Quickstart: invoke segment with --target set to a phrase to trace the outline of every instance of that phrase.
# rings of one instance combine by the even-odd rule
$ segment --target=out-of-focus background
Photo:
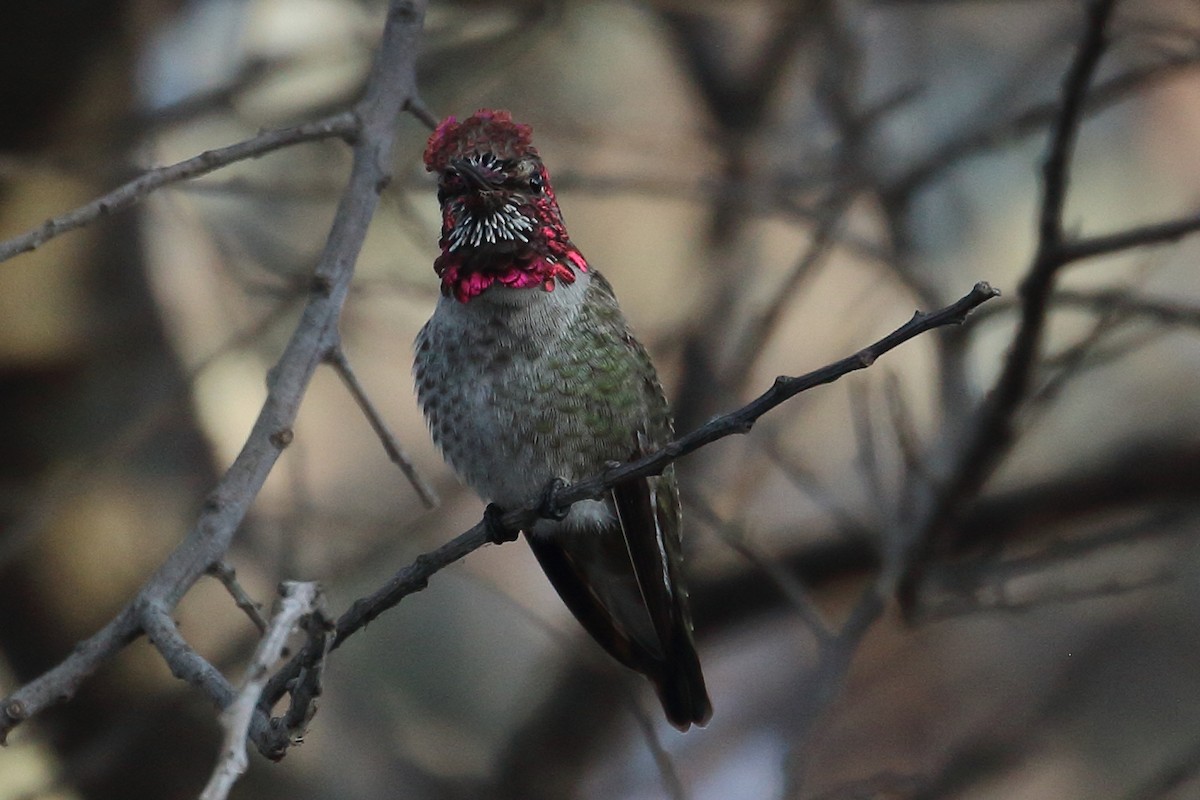
[[[1005,292],[963,328],[920,337],[865,371],[804,395],[767,416],[749,436],[725,440],[683,461],[687,553],[699,646],[716,712],[709,727],[680,736],[664,723],[649,688],[612,665],[569,617],[522,543],[479,550],[377,621],[332,657],[320,709],[304,742],[276,766],[255,755],[235,798],[338,798],[1180,798],[1200,796],[1200,584],[1196,534],[1200,508],[1200,239],[1070,266],[1051,312],[1048,345],[1018,420],[1019,439],[927,570],[911,620],[889,603],[860,636],[837,637],[925,485],[935,485],[1001,363],[1017,322],[1018,287],[1034,252],[1041,155],[1083,19],[1081,2],[432,2],[427,18],[420,73],[423,99],[438,116],[502,107],[533,127],[576,244],[609,279],[662,374],[682,432],[755,396],[778,374],[798,374],[842,357],[985,279]],[[143,204],[0,265],[0,696],[50,667],[118,610],[183,535],[217,477],[237,452],[263,399],[265,374],[292,329],[350,163],[348,147],[333,141],[297,146],[156,193]],[[17,234],[154,166],[347,106],[358,96],[386,10],[381,0],[7,0],[0,15],[0,239]],[[428,130],[405,118],[390,185],[361,259],[342,323],[346,351],[373,399],[442,500],[425,511],[333,373],[320,372],[305,399],[294,439],[257,501],[229,559],[251,595],[268,605],[281,579],[319,579],[338,613],[405,564],[477,521],[483,505],[457,483],[432,446],[410,388],[411,342],[436,300],[436,193],[419,160]],[[1195,213],[1200,195],[1200,9],[1193,0],[1121,2],[1071,173],[1068,232],[1100,233]],[[66,704],[18,729],[0,754],[0,798],[192,798],[202,787],[220,746],[215,712],[137,641]],[[237,680],[256,632],[215,580],[187,595],[177,615],[187,640]]]

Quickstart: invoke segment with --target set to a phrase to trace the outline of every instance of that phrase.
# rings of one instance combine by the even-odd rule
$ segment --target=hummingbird
[[[435,441],[453,470],[494,509],[516,509],[550,493],[558,483],[586,479],[610,465],[655,451],[673,439],[673,420],[648,352],[631,333],[608,281],[591,267],[569,237],[546,168],[531,140],[532,127],[514,122],[508,111],[481,109],[461,122],[452,116],[439,123],[424,152],[426,169],[437,174],[442,227],[435,267],[442,289],[435,311],[416,339],[414,373],[418,398]],[[708,722],[712,711],[695,646],[681,554],[681,506],[673,466],[659,475],[623,481],[601,499],[578,501],[559,519],[542,518],[522,533],[557,593],[585,630],[618,661],[650,679],[670,722],[681,731]]]

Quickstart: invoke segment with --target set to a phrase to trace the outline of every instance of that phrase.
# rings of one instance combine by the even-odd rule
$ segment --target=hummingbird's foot
[[[494,503],[490,503],[485,507],[484,518],[484,523],[487,530],[489,541],[495,544],[501,544],[515,540],[519,534],[519,530],[510,530],[504,523],[502,518],[505,511]]]
[[[547,483],[542,492],[537,510],[540,517],[554,521],[562,521],[569,513],[570,507],[561,507],[557,498],[558,492],[569,484],[560,477],[554,477]]]

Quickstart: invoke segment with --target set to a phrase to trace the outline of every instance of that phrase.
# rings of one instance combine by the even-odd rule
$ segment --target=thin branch
[[[807,777],[805,761],[809,752],[809,743],[820,721],[840,692],[854,655],[866,634],[886,608],[886,574],[881,572],[861,593],[849,615],[833,635],[824,639],[819,647],[817,664],[808,680],[808,707],[797,717],[799,721],[791,732],[789,763],[785,796],[796,797],[805,794],[802,790]]]
[[[849,538],[864,538],[874,531],[876,523],[869,525],[861,520],[819,480],[813,470],[796,459],[793,454],[783,452],[777,441],[780,434],[773,431],[759,437],[759,443],[765,455],[780,471],[789,484],[811,501],[833,521],[835,528],[840,535]],[[855,502],[854,507],[858,510],[862,505]]]
[[[300,742],[316,710],[316,702],[323,692],[325,662],[333,642],[334,625],[322,606],[319,613],[308,618],[306,629],[308,639],[303,649],[304,654],[297,684],[291,691],[291,702],[283,717],[271,721],[276,741],[276,752],[282,753],[290,745]]]
[[[911,409],[905,398],[901,382],[894,373],[889,372],[885,374],[884,395],[892,430],[903,467],[894,517],[904,523],[912,520],[924,487],[937,485],[938,476],[934,475],[925,460],[916,424],[912,417]],[[894,539],[888,543],[897,550],[902,543]]]
[[[210,173],[228,165],[300,143],[338,137],[350,139],[357,135],[361,123],[354,113],[347,111],[318,120],[283,129],[263,132],[249,139],[217,149],[205,151],[196,156],[174,164],[148,170],[112,191],[73,210],[48,220],[24,233],[0,243],[0,262],[33,250],[57,236],[84,226],[98,219],[124,210],[138,203],[154,191],[168,185]]]
[[[1184,237],[1200,231],[1200,214],[1192,214],[1175,219],[1141,226],[1110,234],[1092,236],[1062,243],[1058,248],[1057,257],[1059,265],[1063,265],[1139,247],[1158,245],[1175,242]]]
[[[910,404],[906,399],[903,386],[898,376],[892,372],[887,372],[883,385],[888,414],[895,440],[903,462],[906,475],[915,475],[930,479],[929,471],[924,463],[922,455],[923,450]]]
[[[770,304],[748,320],[740,332],[738,344],[729,362],[730,366],[724,379],[732,386],[741,387],[747,376],[751,375],[766,349],[766,345],[778,330],[785,311],[797,299],[798,290],[806,278],[811,277],[823,262],[830,257],[839,240],[846,213],[854,197],[853,192],[848,189],[834,196],[827,208],[817,212],[817,225],[806,248],[782,282],[775,290]]]
[[[1124,290],[1084,292],[1063,290],[1056,292],[1053,299],[1056,304],[1094,308],[1102,312],[1111,309],[1119,312],[1124,316],[1136,316],[1151,320],[1162,325],[1176,325],[1200,329],[1200,306],[1179,303],[1168,300],[1140,297],[1135,296]]]
[[[390,460],[397,465],[417,493],[426,508],[435,508],[439,502],[436,492],[418,471],[366,393],[339,342],[326,354],[326,360],[335,370],[363,413],[382,444]]]
[[[1092,319],[1090,329],[1087,333],[1060,352],[1043,356],[1043,368],[1054,372],[1041,385],[1031,391],[1026,402],[1035,415],[1039,409],[1045,409],[1067,389],[1073,379],[1089,368],[1128,353],[1130,348],[1142,346],[1142,336],[1111,348],[1112,354],[1106,354],[1099,350],[1100,344],[1111,338],[1122,322],[1121,314],[1113,308],[1105,313]],[[1148,333],[1155,339],[1162,329],[1154,329]],[[1022,421],[1022,426],[1027,429],[1028,419]]]
[[[440,120],[426,105],[420,96],[414,91],[406,103],[404,109],[410,113],[420,121],[426,125],[430,130],[435,130]]]
[[[1001,542],[1022,541],[1040,532],[1083,519],[1122,514],[1156,505],[1192,507],[1200,496],[1200,442],[1179,439],[1176,433],[1168,439],[1142,439],[1114,448],[1101,462],[1076,465],[1069,472],[1010,491],[991,493],[973,505],[964,520],[962,535],[949,544],[951,555],[974,549],[994,547]]]
[[[244,612],[259,631],[260,635],[265,633],[267,628],[267,620],[263,617],[261,604],[253,600],[237,580],[236,570],[223,559],[209,567],[208,573],[221,582],[224,587],[234,600],[237,607]]]
[[[151,645],[157,650],[171,670],[172,675],[198,689],[219,709],[225,708],[235,695],[232,685],[216,667],[196,652],[180,633],[169,609],[163,603],[150,601],[138,606],[138,623]]]
[[[1124,560],[1110,570],[1111,575],[1103,579],[1091,579],[1083,586],[1069,585],[1079,580],[1070,576],[1072,569],[1089,558],[1118,550],[1124,552],[1137,543],[1160,545],[1170,540],[1187,537],[1194,533],[1187,517],[1176,509],[1168,509],[1148,517],[1140,516],[1130,522],[1116,525],[1100,533],[1080,538],[1071,537],[1050,541],[1033,553],[999,560],[988,558],[971,562],[956,562],[952,568],[937,571],[937,577],[930,581],[937,586],[938,599],[922,618],[929,620],[939,620],[972,613],[996,611],[1022,611],[1049,605],[1071,603],[1093,598],[1114,596],[1161,585],[1180,579],[1180,568],[1166,556],[1165,563],[1154,569],[1133,566],[1135,561]],[[1037,577],[1044,578],[1048,588],[1024,591],[1024,597],[1010,597],[1009,586],[1025,584]],[[1133,569],[1144,574],[1132,574]]]
[[[246,678],[233,699],[221,712],[221,723],[225,733],[221,756],[200,796],[200,800],[225,800],[236,781],[248,766],[246,739],[255,714],[258,699],[267,681],[270,668],[284,655],[289,637],[300,623],[302,617],[320,610],[322,602],[319,586],[312,582],[285,582],[282,586],[279,607],[261,639],[247,668]]]
[[[239,97],[261,85],[281,71],[293,66],[297,59],[285,58],[251,57],[244,61],[226,81],[216,86],[188,95],[176,101],[142,113],[125,124],[131,132],[150,130],[191,121],[203,115],[232,108]]]
[[[1085,34],[1064,82],[1060,109],[1052,130],[1049,150],[1042,167],[1043,195],[1039,220],[1039,249],[1044,253],[1053,253],[1060,249],[1063,238],[1063,219],[1069,183],[1071,160],[1077,141],[1085,107],[1085,98],[1102,56],[1108,46],[1107,25],[1116,0],[1100,0],[1088,6],[1089,17]],[[1041,274],[1053,272],[1058,265],[1050,258],[1027,280],[1026,294],[1034,289]]]
[[[930,622],[941,621],[972,614],[1004,612],[1018,614],[1055,606],[1070,605],[1100,599],[1109,599],[1165,586],[1178,582],[1180,578],[1178,571],[1165,568],[1153,574],[1136,578],[1114,576],[1091,585],[1079,587],[1066,586],[1053,588],[1019,599],[1009,599],[1002,596],[994,600],[982,600],[974,598],[958,604],[945,601],[930,609],[929,614],[923,618]]]

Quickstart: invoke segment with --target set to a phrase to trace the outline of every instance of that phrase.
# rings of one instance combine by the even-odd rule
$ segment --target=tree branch
[[[1107,43],[1107,28],[1116,0],[1097,0],[1088,4],[1086,28],[1063,84],[1060,110],[1042,167],[1043,191],[1038,228],[1038,244],[1035,257],[1021,286],[1021,321],[997,380],[976,414],[974,423],[952,455],[946,486],[935,489],[925,514],[904,543],[897,588],[902,605],[911,612],[925,565],[966,503],[975,496],[1015,439],[1014,419],[1029,391],[1042,343],[1051,296],[1064,251],[1063,217],[1070,177],[1071,158],[1083,116],[1087,92]]]
[[[1057,255],[1060,266],[1079,261],[1123,251],[1137,247],[1151,246],[1174,242],[1186,236],[1200,231],[1200,214],[1193,214],[1172,220],[1149,224],[1109,234],[1091,236],[1060,244]]]
[[[247,140],[212,150],[171,165],[151,169],[106,194],[75,209],[48,220],[24,233],[0,243],[0,262],[33,250],[57,236],[84,226],[98,219],[132,207],[154,191],[168,185],[204,175],[228,165],[300,143],[338,137],[349,140],[359,132],[360,121],[354,113],[347,111],[318,120],[283,129],[263,132]]]

